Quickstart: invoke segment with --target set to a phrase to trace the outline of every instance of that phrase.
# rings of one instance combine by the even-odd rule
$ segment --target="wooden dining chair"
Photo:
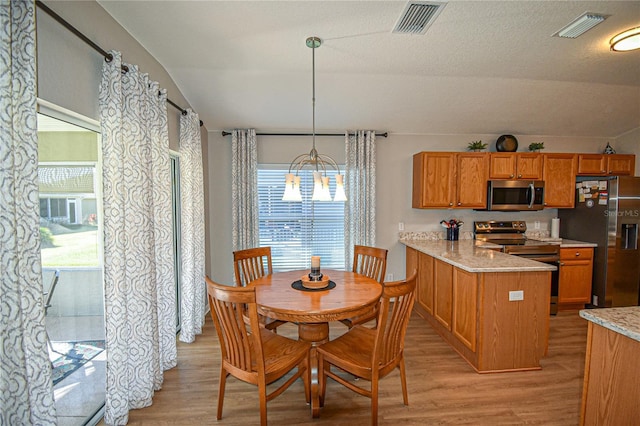
[[[408,398],[403,350],[406,330],[415,299],[416,277],[417,273],[415,270],[408,279],[399,281],[385,283],[380,303],[377,328],[373,329],[358,324],[338,338],[323,344],[317,348],[320,383],[320,405],[323,406],[327,387],[327,376],[353,391],[371,399],[372,425],[377,425],[379,380],[399,367],[404,404],[408,406]],[[358,378],[369,381],[371,386],[367,389],[347,380],[330,369],[333,366]]]
[[[353,272],[355,272],[373,279],[383,284],[386,271],[386,263],[388,250],[380,248],[359,245],[355,245],[354,249]],[[347,318],[340,321],[349,328],[352,328],[354,325],[366,323],[377,318],[377,309],[373,310],[360,316],[352,318]]]
[[[272,273],[272,268],[271,247],[256,247],[233,252],[235,280],[235,286],[245,287],[252,281]],[[262,316],[260,316],[260,322],[266,329],[276,331],[276,328],[287,322]]]
[[[267,425],[267,402],[280,395],[299,378],[303,378],[306,402],[310,403],[310,375],[309,360],[311,344],[287,338],[268,331],[260,325],[257,310],[255,288],[227,286],[216,283],[207,277],[206,282],[211,313],[218,336],[221,353],[221,362],[217,414],[218,421],[222,418],[222,414],[226,381],[229,374],[245,382],[258,386],[260,409],[260,425]],[[287,375],[297,366],[297,371],[275,389],[269,392],[267,386]],[[242,317],[245,308],[250,320],[249,328]]]

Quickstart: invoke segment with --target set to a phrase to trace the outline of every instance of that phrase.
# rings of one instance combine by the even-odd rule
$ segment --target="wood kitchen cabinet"
[[[413,155],[413,186],[412,207],[418,208],[486,208],[486,194],[489,166],[489,153],[422,152]]]
[[[560,248],[560,259],[558,285],[558,306],[559,310],[568,308],[572,309],[576,307],[575,305],[583,305],[591,302],[593,259],[593,248],[589,247],[583,247],[579,248]]]
[[[414,310],[431,325],[438,334],[448,343],[478,372],[486,373],[540,369],[540,359],[546,354],[548,338],[551,271],[540,271],[470,272],[433,256],[424,251],[406,246],[406,267],[408,272],[418,268],[417,299]],[[510,300],[511,294],[517,291],[525,296],[522,300]]]
[[[476,351],[477,324],[478,300],[478,274],[468,272],[455,267],[453,270],[453,301],[452,324],[452,332],[454,336],[473,352]]]
[[[543,179],[545,182],[545,208],[574,208],[575,204],[575,180],[577,168],[577,157],[575,154],[555,153],[543,154]]]
[[[438,259],[434,259],[434,271],[433,275],[434,287],[434,302],[433,315],[447,330],[451,331],[452,315],[453,278],[453,266]]]
[[[521,179],[538,180],[542,179],[543,161],[542,155],[538,153],[490,153],[490,179]]]
[[[629,175],[633,176],[635,172],[635,155],[631,154],[578,154],[578,175],[593,176],[616,175]]]

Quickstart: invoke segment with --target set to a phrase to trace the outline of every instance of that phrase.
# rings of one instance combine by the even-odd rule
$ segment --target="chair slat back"
[[[357,245],[355,245],[354,248],[353,272],[355,272],[373,279],[381,283],[383,283],[386,270],[386,263],[388,250],[380,248]]]
[[[404,347],[404,341],[406,330],[415,299],[416,277],[418,272],[414,271],[408,279],[392,282],[385,283],[382,296],[380,302],[378,317],[378,324],[373,354],[373,365],[379,365],[383,366],[394,363],[401,354]]]
[[[223,361],[240,370],[253,373],[264,366],[264,362],[260,335],[255,292],[255,287],[235,287],[218,284],[206,277],[207,289],[211,313],[219,339]],[[250,319],[250,328],[247,328],[243,319],[243,312],[244,308]],[[255,333],[250,332],[255,329]]]
[[[235,285],[244,287],[249,283],[254,280],[269,274],[272,272],[271,247],[257,247],[233,252],[234,259]]]

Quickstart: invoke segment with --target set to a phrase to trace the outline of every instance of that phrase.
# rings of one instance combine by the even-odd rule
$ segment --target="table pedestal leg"
[[[298,326],[299,336],[299,340],[312,343],[312,347],[310,355],[310,375],[311,397],[311,404],[312,416],[315,418],[319,417],[320,413],[318,366],[317,352],[315,347],[329,340],[329,323],[300,323]]]

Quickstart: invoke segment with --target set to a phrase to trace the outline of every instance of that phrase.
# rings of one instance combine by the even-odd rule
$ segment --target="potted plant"
[[[480,151],[485,149],[487,145],[488,144],[484,143],[480,140],[476,141],[473,141],[468,144],[468,148],[466,148],[470,151]]]
[[[540,142],[536,142],[538,143],[531,143],[528,148],[530,150],[528,151],[537,152],[541,150],[544,149],[544,143]]]

